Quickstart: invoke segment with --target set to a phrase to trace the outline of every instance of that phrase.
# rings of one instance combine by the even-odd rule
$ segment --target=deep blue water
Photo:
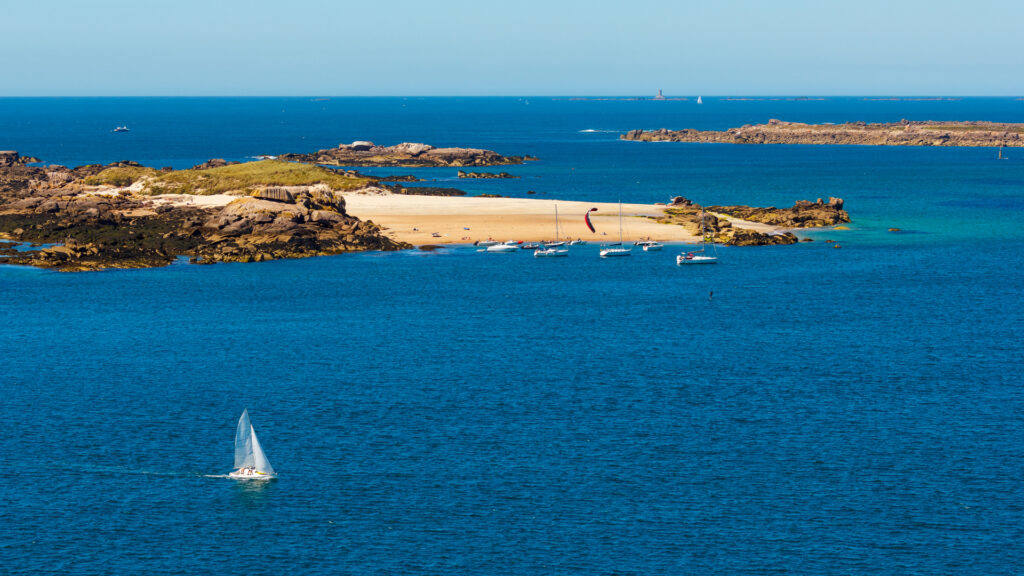
[[[568,199],[662,201],[675,193],[712,203],[789,204],[795,199],[843,196],[855,221],[851,230],[810,233],[842,243],[722,250],[718,266],[680,269],[673,264],[674,250],[605,262],[588,246],[559,261],[452,248],[436,253],[373,253],[270,263],[73,274],[0,266],[0,422],[0,574],[281,572],[296,574],[1017,574],[1024,561],[1024,403],[1022,347],[1024,149],[999,162],[991,149],[680,145],[619,142],[613,132],[638,127],[728,127],[775,118],[816,121],[980,118],[1024,122],[1024,101],[974,98],[956,102],[771,102],[581,102],[516,99],[0,99],[0,146],[67,165],[128,159],[182,168],[206,159],[314,149],[356,139],[476,146],[542,158],[529,166],[505,168],[523,180],[458,182],[470,191],[522,195],[530,189]],[[216,477],[230,469],[234,424],[245,406],[281,479],[255,487]],[[445,183],[454,170],[417,170]],[[127,135],[108,133],[119,123],[133,127]]]

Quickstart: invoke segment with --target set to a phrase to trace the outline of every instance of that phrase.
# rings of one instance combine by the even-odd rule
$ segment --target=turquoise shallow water
[[[209,138],[242,156],[293,147],[289,136],[366,113],[356,135],[338,128],[334,139],[416,140],[473,145],[542,156],[536,165],[507,168],[523,180],[476,183],[477,191],[547,191],[551,197],[657,201],[679,192],[703,202],[788,203],[799,198],[836,195],[846,197],[855,229],[812,234],[841,240],[841,251],[821,243],[722,251],[719,266],[678,269],[673,250],[602,262],[591,245],[557,261],[452,248],[436,253],[373,253],[270,263],[72,274],[0,266],[1,358],[0,565],[13,574],[206,573],[252,567],[269,572],[363,574],[768,574],[1014,574],[1024,559],[1021,357],[1021,204],[1024,156],[997,163],[988,150],[638,145],[580,129],[676,126],[690,111],[658,117],[646,103],[575,103],[530,99],[529,109],[551,107],[540,122],[516,100],[425,101],[425,112],[388,115],[392,100],[331,101],[340,108],[287,117],[288,130],[255,122],[281,103],[261,100],[0,101],[3,147],[74,164],[87,149],[99,160],[149,157],[180,166],[216,155]],[[1012,100],[898,104],[851,101],[806,104],[827,121],[933,116],[942,104],[998,120],[1014,120],[1024,104]],[[281,479],[263,487],[216,478],[230,469],[235,421],[245,406]],[[81,118],[81,125],[164,126],[129,149],[89,147],[86,128],[46,133],[52,115]],[[725,126],[796,115],[800,103],[721,103]],[[195,119],[195,138],[165,148],[174,119]],[[233,135],[198,127],[245,112]]]

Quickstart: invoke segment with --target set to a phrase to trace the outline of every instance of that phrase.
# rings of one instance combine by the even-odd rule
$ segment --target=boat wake
[[[580,133],[616,133],[620,131],[618,130],[593,129],[592,129],[585,129],[577,131]]]

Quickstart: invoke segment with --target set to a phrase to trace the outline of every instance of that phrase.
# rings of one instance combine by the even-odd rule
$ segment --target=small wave
[[[579,131],[579,133],[613,133],[620,132],[617,130],[595,129],[584,129]]]

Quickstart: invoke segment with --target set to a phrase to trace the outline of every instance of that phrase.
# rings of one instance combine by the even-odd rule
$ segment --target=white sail
[[[274,470],[266,457],[258,440],[255,432],[250,425],[253,466],[257,472],[270,475],[274,474]]]
[[[253,449],[254,434],[246,409],[241,416],[236,430],[235,447],[234,468],[237,469],[254,466]]]

